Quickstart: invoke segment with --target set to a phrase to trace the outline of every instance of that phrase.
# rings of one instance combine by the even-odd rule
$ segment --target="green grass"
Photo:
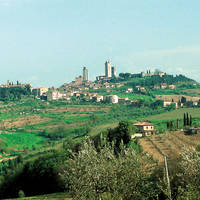
[[[3,132],[0,136],[0,138],[3,142],[6,147],[11,147],[19,150],[24,148],[25,147],[32,149],[33,144],[36,148],[42,146],[43,142],[43,141],[47,140],[43,137],[39,136],[36,134],[30,133],[18,132],[17,133],[9,134],[5,134]]]
[[[35,196],[31,197],[15,198],[11,200],[33,200],[31,199],[42,200],[50,199],[53,200],[70,200],[72,199],[68,197],[70,196],[66,193],[52,193],[54,194],[50,194]]]
[[[110,128],[115,128],[118,124],[118,122],[113,122],[115,123],[110,123],[98,125],[92,128],[90,132],[89,131],[89,135],[96,135],[103,131],[104,131]]]
[[[175,110],[166,112],[161,114],[150,116],[149,116],[143,119],[148,120],[167,120],[182,119],[184,114],[184,113],[188,113],[190,115],[191,113],[192,117],[200,117],[200,108],[182,108]]]

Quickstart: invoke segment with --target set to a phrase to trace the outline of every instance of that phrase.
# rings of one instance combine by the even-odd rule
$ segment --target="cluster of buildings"
[[[107,81],[111,79],[116,77],[116,68],[115,66],[111,66],[111,63],[108,59],[105,63],[105,75],[99,76],[96,77],[96,81]]]
[[[75,91],[81,92],[82,91],[86,91],[92,89],[94,90],[102,88],[111,88],[120,87],[124,84],[118,83],[112,83],[108,81],[111,80],[111,79],[117,77],[116,71],[116,67],[112,66],[111,67],[111,63],[109,60],[105,62],[105,75],[98,76],[96,77],[96,81],[92,82],[93,81],[89,81],[89,77],[88,70],[86,67],[83,67],[83,70],[82,75],[79,76],[75,78],[75,80],[70,83],[66,84],[60,87],[66,92]]]
[[[32,86],[32,85],[28,83],[23,83],[23,84],[18,81],[15,83],[11,82],[8,80],[7,79],[7,84],[0,84],[0,88],[4,88],[19,87],[23,87],[24,88],[28,86],[29,86],[31,90]]]
[[[54,91],[49,91],[46,93],[44,93],[40,96],[36,96],[43,100],[55,100],[64,99],[70,101],[74,97],[78,99],[82,100],[86,102],[94,102],[99,103],[101,102],[114,104],[121,103],[127,103],[125,104],[135,103],[135,101],[131,100],[127,97],[125,98],[121,98],[116,95],[99,95],[98,93],[80,92],[73,92],[69,93],[53,90]]]
[[[155,95],[156,99],[164,101],[163,102],[163,107],[166,107],[170,105],[175,105],[176,108],[183,107],[192,107],[196,106],[200,107],[200,98],[198,97],[194,97],[183,95]]]
[[[71,83],[65,84],[56,90],[42,87],[38,88],[32,88],[32,84],[22,84],[18,82],[15,85],[13,82],[7,81],[7,84],[1,84],[0,86],[1,88],[18,87],[25,87],[29,85],[31,90],[34,97],[39,98],[45,100],[52,100],[65,99],[70,101],[72,97],[75,97],[86,101],[99,102],[104,102],[116,104],[117,103],[137,103],[127,98],[121,98],[114,94],[110,95],[100,95],[94,91],[98,89],[103,89],[107,92],[111,92],[113,88],[120,88],[125,84],[121,82],[116,83],[112,83],[115,81],[109,81],[117,77],[116,67],[111,65],[111,63],[108,59],[105,63],[105,75],[97,76],[95,82],[89,81],[89,75],[87,67],[83,67],[82,71],[82,75],[78,76]],[[191,97],[180,95],[156,95],[157,100],[163,100],[163,106],[166,107],[170,105],[174,104],[176,108],[186,106],[200,106],[200,98],[196,97]],[[145,71],[147,72],[142,72],[138,74],[131,74],[135,77],[141,77],[139,78],[145,77],[158,76],[162,77],[168,74],[158,71],[157,69],[154,73],[149,70]],[[145,87],[137,85],[133,88],[128,88],[123,92],[127,94],[130,93],[143,93],[143,94],[147,92]],[[152,89],[175,89],[177,85],[169,85],[166,83],[162,83],[159,85],[154,85]]]
[[[157,70],[154,72],[149,71],[151,70],[147,70],[146,74],[145,72],[141,72],[141,77],[145,77],[158,76],[162,77],[168,74],[164,73],[166,72],[161,72]]]
[[[159,85],[154,85],[153,89],[176,89],[176,85],[172,84],[168,85],[167,83],[162,83]]]

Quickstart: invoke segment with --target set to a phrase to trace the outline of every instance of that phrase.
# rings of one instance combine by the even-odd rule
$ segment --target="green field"
[[[70,200],[72,199],[68,197],[70,196],[66,193],[54,193],[52,194],[42,195],[30,197],[19,198],[15,198],[13,199],[12,197],[12,200],[33,200],[31,199],[40,200],[48,200],[46,199],[55,200]],[[9,200],[8,198],[7,200]]]
[[[19,132],[12,134],[8,134],[2,133],[0,136],[0,138],[5,146],[13,149],[22,150],[25,148],[27,148],[32,149],[33,145],[36,147],[40,147],[46,139],[46,138],[39,136],[36,134],[30,133]]]
[[[193,119],[195,117],[200,117],[200,108],[181,108],[173,111],[169,111],[161,114],[145,117],[147,118],[143,118],[146,120],[170,120],[179,119],[183,119],[184,112],[185,113],[189,113],[187,114],[192,115]]]

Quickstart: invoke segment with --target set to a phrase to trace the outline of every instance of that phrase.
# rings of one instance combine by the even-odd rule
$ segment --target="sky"
[[[77,76],[81,75],[83,66],[88,67],[90,80],[94,80],[97,75],[104,75],[104,63],[108,58],[117,69],[117,73],[124,72],[136,73],[150,69],[159,69],[170,74],[183,74],[200,82],[200,11],[199,13],[200,4],[199,0],[116,0],[0,0],[0,84],[4,84],[8,80],[32,83],[33,87],[58,87],[73,80]]]

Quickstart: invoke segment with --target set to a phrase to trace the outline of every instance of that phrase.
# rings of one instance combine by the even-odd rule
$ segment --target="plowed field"
[[[163,134],[159,135],[154,135],[150,137],[146,137],[141,139],[140,142],[143,148],[144,152],[150,155],[156,160],[159,162],[163,162],[163,155],[166,155],[169,160],[172,159],[178,158],[180,154],[183,147],[192,147],[196,148],[200,143],[200,134],[192,135],[185,135],[184,132],[180,131],[175,131],[177,132]]]

